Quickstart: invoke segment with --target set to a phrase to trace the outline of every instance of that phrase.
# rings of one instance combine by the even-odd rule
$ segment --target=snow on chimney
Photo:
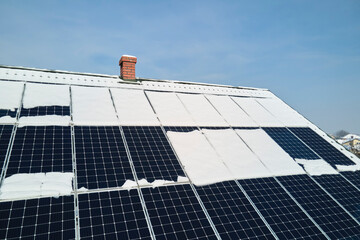
[[[120,77],[125,80],[135,80],[135,65],[137,61],[137,58],[134,56],[127,55],[123,55],[120,60],[119,62],[120,70]]]

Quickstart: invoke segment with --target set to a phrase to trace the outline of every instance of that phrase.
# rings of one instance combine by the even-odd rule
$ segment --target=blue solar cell
[[[304,142],[314,151],[322,158],[330,164],[334,166],[338,164],[341,165],[353,165],[354,163],[348,158],[333,146],[315,132],[312,129],[308,128],[289,128],[291,132],[295,134],[298,137]]]
[[[78,195],[79,203],[80,235],[81,239],[151,239],[148,227],[137,190],[132,190],[128,191],[117,191],[83,194]]]
[[[315,180],[327,191],[348,211],[360,222],[360,192],[344,178],[340,175],[323,175],[321,176],[314,176]]]
[[[75,239],[74,201],[73,196],[64,196],[66,197],[52,198],[46,198],[26,200],[7,202],[0,202],[0,239],[69,239]]]
[[[27,173],[50,172],[72,172],[72,161],[71,138],[71,131],[70,127],[54,126],[25,126],[27,127],[17,128],[17,129],[6,175],[10,176],[17,173]]]
[[[290,156],[294,158],[305,159],[318,159],[319,157],[310,149],[303,143],[292,133],[286,128],[282,128],[268,127],[267,128],[263,128],[270,137],[287,152]]]
[[[216,239],[215,233],[213,231],[208,220],[192,190],[190,185],[179,185],[175,186],[170,186],[155,188],[145,188],[141,189],[143,194],[155,235],[157,239]]]
[[[279,180],[300,204],[309,214],[331,239],[342,239],[346,238],[351,239],[360,238],[360,227],[355,220],[352,219],[350,215],[345,212],[336,202],[307,175],[296,175],[292,176],[277,177]]]
[[[51,115],[70,116],[70,107],[68,106],[38,106],[40,107],[28,108],[22,108],[21,110],[20,117],[29,116],[38,116]]]
[[[166,131],[181,132],[189,132],[194,131],[199,129],[196,127],[192,127],[176,126],[171,126],[169,127],[164,127],[165,131],[168,132]]]
[[[127,127],[123,127],[126,140],[138,178],[140,179],[144,178],[148,181],[151,182],[157,179],[171,180],[176,181],[178,176],[185,176],[185,175],[169,143],[161,128],[162,127],[148,127],[144,126],[138,127]]]
[[[0,117],[8,116],[14,118],[15,118],[17,113],[17,109],[12,110],[10,109],[0,109]]]
[[[12,132],[13,128],[13,126],[11,125],[0,125],[0,161],[1,167],[3,167],[3,163],[5,159],[8,147]]]
[[[291,198],[281,186],[274,178],[264,178],[260,179],[251,179],[239,181],[240,185],[244,188],[246,192],[269,224],[273,230],[280,239],[326,239],[326,238],[317,227],[295,202]]]
[[[198,193],[208,212],[221,238],[226,239],[275,239],[260,217],[235,182],[224,182],[211,185],[199,187],[196,188]]]
[[[357,171],[353,172],[342,172],[343,177],[344,176],[353,184],[358,188],[360,188],[360,171]]]
[[[77,169],[77,177],[78,187],[84,187],[88,189],[92,189],[116,187],[122,186],[127,179],[132,180],[134,179],[119,127],[110,126],[106,127],[86,127],[74,126],[75,134],[76,161]]]

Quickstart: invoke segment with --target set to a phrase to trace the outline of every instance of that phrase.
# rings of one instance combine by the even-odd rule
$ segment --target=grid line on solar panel
[[[152,182],[155,180],[168,180],[177,181],[177,176],[185,176],[183,171],[161,127],[147,127],[149,126],[133,127],[126,126],[122,127],[131,157],[138,179],[145,178],[148,182]]]
[[[13,129],[13,125],[0,125],[0,163],[3,169],[3,166],[7,152],[9,146],[12,133]],[[0,170],[3,171],[3,170],[4,169]]]
[[[244,188],[245,191],[276,234],[281,239],[327,239],[301,208],[297,204],[276,181],[274,178],[262,178],[260,179],[255,179],[239,180],[240,185]]]
[[[175,186],[170,186],[155,188],[143,188],[141,189],[150,218],[156,238],[159,239],[217,239],[215,234],[192,189],[190,185],[179,185]]]
[[[20,117],[29,116],[38,116],[53,115],[66,116],[70,116],[70,107],[68,106],[38,106],[40,107],[28,108],[22,108],[20,113]]]
[[[263,130],[280,146],[293,158],[304,159],[319,159],[319,157],[310,149],[286,128],[276,128],[264,127]]]
[[[360,225],[347,213],[321,188],[307,175],[296,175],[292,176],[277,177],[277,178],[308,213],[331,239],[352,238],[360,238]]]
[[[352,185],[344,178],[340,175],[324,175],[320,176],[314,176],[313,178],[327,191],[354,217],[360,222],[360,192],[357,188]]]
[[[221,238],[226,239],[275,239],[270,231],[245,196],[239,189],[236,182],[224,182],[206,186],[196,187],[198,193]]]
[[[20,239],[18,238],[27,239],[75,239],[75,234],[74,207],[73,196],[64,196],[66,197],[52,198],[45,198],[26,200],[7,202],[0,202],[0,239]]]
[[[92,126],[91,127],[85,126],[74,126],[75,138],[76,157],[77,173],[78,188],[84,187],[88,189],[109,188],[120,187],[124,184],[126,180],[134,180],[130,165],[119,127],[115,126],[108,126],[104,127]]]
[[[0,109],[0,117],[8,116],[12,118],[15,118],[17,113],[17,109],[12,110],[10,109]]]
[[[337,149],[329,143],[319,135],[311,129],[309,128],[289,128],[289,130],[293,133],[305,143],[315,152],[322,158],[330,164],[334,166],[338,164],[339,165],[353,165],[354,163]]]
[[[71,137],[71,131],[70,127],[54,126],[25,126],[27,127],[17,128],[17,129],[7,169],[6,176],[8,176],[19,173],[59,172],[72,172],[72,160]]]
[[[81,239],[151,239],[149,230],[137,190],[132,190],[128,191],[117,191],[83,194],[78,194],[79,204],[80,232]]]

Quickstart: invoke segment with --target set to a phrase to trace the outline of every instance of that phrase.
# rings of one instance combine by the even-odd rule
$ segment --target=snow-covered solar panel
[[[149,126],[156,125],[160,125],[160,124],[149,102],[148,101],[146,96],[142,90],[118,89],[112,88],[111,91],[119,119],[120,124],[125,125],[144,125]]]
[[[175,93],[170,93],[147,91],[146,93],[156,113],[159,118],[162,125],[167,126],[196,126],[195,122],[191,117],[178,97]]]
[[[24,83],[16,82],[0,81],[0,123],[15,123],[15,119],[18,107],[19,108],[20,107]]]
[[[249,116],[249,115],[244,112],[230,97],[226,96],[210,95],[206,95],[206,97],[226,121],[232,126],[251,127],[255,127],[259,125],[253,121]]]

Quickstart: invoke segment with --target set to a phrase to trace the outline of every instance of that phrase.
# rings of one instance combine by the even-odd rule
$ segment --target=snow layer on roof
[[[285,125],[288,126],[306,126],[308,125],[308,121],[298,113],[282,101],[279,99],[275,98],[269,99],[271,98],[266,98],[262,99],[257,99],[258,102],[270,112],[279,120]]]
[[[180,132],[176,132],[168,131],[167,134],[181,162],[191,181],[196,185],[204,185],[213,183],[218,182],[230,180],[234,179],[234,177],[229,170],[219,158],[215,151],[209,143],[203,134],[196,130],[197,131],[187,132],[186,133]]]
[[[350,171],[354,172],[355,171],[359,171],[360,169],[360,165],[358,164],[354,164],[356,165],[336,165],[337,170],[340,171]]]
[[[45,116],[39,116],[21,117],[19,120],[19,127],[28,126],[67,126],[70,124],[71,118],[70,116],[47,115]]]
[[[271,114],[263,107],[253,98],[248,98],[232,97],[239,106],[257,123],[261,126],[285,126]]]
[[[302,165],[307,173],[313,176],[323,175],[328,174],[339,174],[331,165],[324,160],[322,159],[311,160],[303,159],[295,159],[297,163]]]
[[[223,118],[222,117],[203,95],[197,94],[178,94],[179,97],[192,117],[194,119],[198,126],[229,126],[229,124],[225,122]]]
[[[24,84],[22,83],[16,82],[0,81],[0,109],[8,109],[13,111],[16,109],[20,107],[21,97],[23,89]]]
[[[43,84],[39,84],[27,83],[26,85],[23,102],[23,108],[32,108],[40,106],[70,106],[70,97],[69,86],[65,85]]]
[[[147,91],[146,93],[155,111],[161,122],[165,126],[196,126],[195,122],[194,122],[189,114],[175,93],[171,93],[157,92]]]
[[[258,126],[258,124],[253,121],[230,97],[226,96],[210,95],[206,95],[206,96],[212,104],[227,122],[232,126],[240,126],[251,127]]]
[[[275,176],[292,175],[301,174],[305,174],[304,170],[273,140],[268,136],[264,130],[260,129],[237,129],[235,130],[244,141],[250,148],[260,159],[263,163]]]
[[[47,196],[52,196],[56,197],[62,195],[70,195],[72,191],[72,186],[73,172],[66,173],[56,172],[49,172],[47,173],[32,173],[28,174],[24,173],[15,174],[9,177],[5,178],[1,186],[0,191],[0,199],[4,199],[8,200],[15,199],[19,199],[36,197]]]
[[[143,91],[141,90],[117,89],[111,89],[112,94],[119,119],[121,125],[160,125],[159,121],[158,121],[154,112]]]
[[[214,130],[202,129],[204,133],[232,174],[235,178],[240,179],[253,178],[264,177],[268,177],[273,176],[271,172],[267,169],[250,149],[246,145],[236,133],[235,131],[231,129]]]
[[[114,107],[111,98],[110,94],[109,89],[105,88],[85,87],[71,86],[72,92],[73,114],[73,120],[75,125],[118,125],[119,123],[117,119]]]

